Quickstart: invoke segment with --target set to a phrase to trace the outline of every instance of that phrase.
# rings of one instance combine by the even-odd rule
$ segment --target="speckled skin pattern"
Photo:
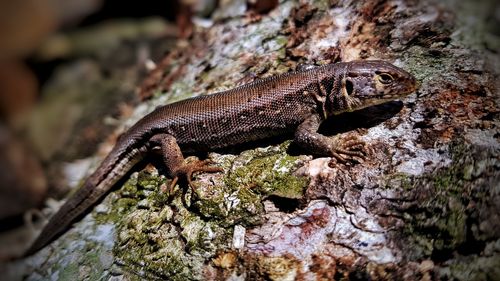
[[[363,157],[363,142],[355,138],[340,141],[321,135],[317,131],[322,121],[328,117],[348,111],[353,111],[399,98],[413,92],[416,88],[415,78],[404,70],[382,61],[356,61],[327,65],[259,80],[227,91],[193,98],[160,107],[140,120],[121,136],[112,150],[97,169],[50,220],[25,255],[31,255],[57,238],[78,218],[96,204],[111,188],[122,177],[151,150],[161,150],[168,173],[175,183],[180,176],[186,177],[189,183],[192,172],[215,172],[221,169],[208,166],[206,160],[185,164],[183,153],[208,151],[289,133],[295,133],[294,141],[307,152],[319,155],[331,156],[342,162]]]

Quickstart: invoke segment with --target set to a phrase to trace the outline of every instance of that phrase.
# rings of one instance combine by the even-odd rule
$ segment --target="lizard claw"
[[[359,163],[363,163],[366,158],[366,151],[365,142],[361,140],[357,137],[353,135],[343,138],[337,138],[333,140],[332,150],[331,152],[333,157],[336,161],[344,164],[350,162]]]
[[[174,188],[178,181],[179,177],[177,176],[175,176],[172,180],[167,190],[167,191],[169,195],[167,196],[171,196],[173,194]]]
[[[176,176],[173,179],[170,185],[169,189],[170,193],[172,191],[180,176],[184,176],[187,181],[189,186],[194,193],[196,193],[196,190],[192,182],[192,178],[193,174],[199,172],[214,173],[219,172],[223,172],[223,169],[219,167],[210,166],[214,161],[208,160],[197,160],[189,163],[185,163],[175,172]]]

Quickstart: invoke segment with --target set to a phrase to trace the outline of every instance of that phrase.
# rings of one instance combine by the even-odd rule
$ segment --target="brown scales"
[[[74,193],[50,220],[25,255],[31,255],[57,238],[76,220],[98,202],[111,188],[122,177],[147,153],[160,150],[173,187],[180,177],[185,177],[191,186],[191,175],[196,172],[221,172],[221,168],[210,166],[208,161],[185,162],[183,153],[208,151],[294,132],[294,141],[307,153],[334,157],[340,162],[353,161],[361,162],[364,157],[364,142],[354,137],[345,139],[325,137],[317,132],[320,125],[326,118],[347,111],[352,111],[402,97],[416,90],[416,82],[413,76],[403,70],[383,61],[357,61],[353,62],[332,64],[264,79],[227,91],[189,99],[160,107],[140,120],[119,138],[114,148],[97,169],[86,181],[80,190]]]

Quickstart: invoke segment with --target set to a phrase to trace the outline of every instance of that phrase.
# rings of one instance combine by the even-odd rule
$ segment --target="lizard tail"
[[[36,239],[24,253],[23,258],[32,255],[56,239],[61,235],[78,219],[83,215],[103,197],[116,183],[122,177],[136,164],[142,159],[142,154],[138,149],[134,149],[122,157],[114,157],[119,160],[113,165],[111,169],[106,169],[112,160],[112,152],[90,177],[84,182],[83,186],[70,196],[62,206],[50,219]]]

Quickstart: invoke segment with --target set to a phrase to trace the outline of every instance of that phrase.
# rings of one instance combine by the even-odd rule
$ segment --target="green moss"
[[[317,8],[321,11],[326,11],[330,8],[331,4],[331,1],[329,0],[314,0],[313,2],[312,0],[312,5]]]
[[[238,224],[247,225],[254,225],[259,223],[263,209],[262,201],[267,197],[272,195],[296,199],[301,198],[308,181],[306,178],[294,176],[291,172],[297,167],[298,157],[289,156],[286,152],[289,142],[279,146],[246,151],[230,161],[222,160],[229,171],[223,179],[224,184],[216,184],[207,188],[198,188],[199,200],[194,203],[194,207],[206,218],[214,220],[221,226],[228,227]]]
[[[276,67],[279,72],[281,73],[285,73],[289,71],[289,67],[283,65],[282,60],[286,58],[286,49],[284,48],[282,48],[277,51],[277,59],[275,62]]]
[[[204,222],[195,214],[187,210],[178,196],[173,200],[168,200],[168,194],[161,190],[160,186],[165,183],[165,179],[156,174],[146,171],[142,171],[125,183],[124,188],[115,192],[115,203],[111,204],[113,209],[110,213],[115,215],[102,215],[100,219],[116,220],[118,237],[114,249],[115,256],[131,272],[147,278],[165,278],[171,280],[187,280],[200,279],[204,260],[203,255],[216,254],[211,247],[206,248],[207,242],[211,238],[210,234],[219,234],[221,230]]]
[[[171,84],[169,91],[168,103],[171,103],[190,98],[193,96],[192,85],[185,81],[179,80],[176,81]]]
[[[103,273],[105,269],[102,264],[102,262],[100,259],[100,252],[98,251],[89,251],[85,256],[85,262],[88,266],[88,270],[86,273],[88,279],[86,280],[99,280],[103,277]],[[78,280],[82,280],[84,276],[79,276]],[[74,280],[76,279],[71,279]]]
[[[402,173],[394,173],[387,178],[385,186],[388,188],[400,188],[406,191],[410,190],[414,188],[415,188],[412,178],[406,174]]]
[[[500,37],[496,34],[497,24],[492,18],[493,13],[498,5],[496,1],[492,0],[472,1],[467,1],[447,0],[448,4],[448,7],[455,7],[454,11],[456,15],[455,19],[458,32],[452,33],[452,38],[455,43],[459,43],[473,49],[483,50],[487,48],[491,50],[498,50],[500,47]]]
[[[498,255],[486,257],[478,257],[474,255],[472,256],[466,257],[460,260],[451,262],[450,264],[439,271],[440,279],[445,280],[497,280],[500,275],[500,267],[498,266],[500,263],[500,256]]]
[[[136,274],[140,272],[146,277],[158,277],[173,280],[183,280],[200,279],[206,260],[216,255],[216,251],[231,246],[234,224],[254,225],[259,223],[264,211],[262,201],[268,196],[272,195],[290,198],[301,198],[308,180],[291,174],[299,162],[297,157],[290,156],[286,152],[289,142],[280,145],[246,151],[237,156],[221,156],[216,160],[229,172],[210,183],[203,180],[206,175],[195,176],[194,183],[198,190],[195,197],[187,187],[185,195],[178,192],[170,196],[160,188],[169,182],[157,173],[145,170],[131,176],[122,188],[111,194],[108,198],[115,201],[109,213],[96,215],[102,220],[111,220],[117,227],[117,241],[114,248],[114,255],[127,266],[127,270]]]
[[[242,153],[243,160],[246,164],[238,167],[231,172],[225,180],[227,186],[234,190],[235,189],[246,188],[257,194],[265,196],[274,195],[294,199],[301,198],[308,181],[306,178],[294,176],[290,173],[296,166],[298,162],[298,157],[291,156],[285,153],[290,142],[287,142],[279,147],[277,151],[269,153],[268,151]]]
[[[154,253],[150,251],[144,251],[140,253],[134,251],[129,253],[125,253],[121,258],[122,262],[127,265],[128,269],[143,277],[150,278],[164,278],[170,280],[191,280],[195,279],[193,275],[196,274],[190,272],[191,269],[189,265],[189,261],[183,260],[183,256],[182,252],[177,251],[158,251]],[[178,245],[172,244],[171,247],[177,249]],[[142,256],[137,256],[137,254],[145,254]]]
[[[129,224],[127,229],[122,230],[129,235],[126,240],[120,241],[123,245],[123,249],[118,250],[119,258],[135,272],[144,272],[145,276],[150,276],[166,278],[170,280],[185,280],[200,279],[201,269],[204,262],[203,254],[207,252],[205,247],[206,243],[209,239],[209,232],[218,233],[194,215],[183,216],[179,224],[179,229],[174,225],[167,221],[163,221],[164,217],[144,213],[140,214],[136,213],[133,216],[140,218]],[[185,239],[178,239],[182,236]]]
[[[79,265],[76,263],[71,263],[59,270],[59,280],[64,281],[76,280],[78,278],[79,274]]]
[[[170,280],[192,280],[195,274],[191,272],[194,263],[184,257],[186,256],[183,250],[183,245],[179,242],[171,242],[168,247],[160,249],[155,249],[143,243],[142,247],[137,249],[130,247],[131,251],[124,251],[120,258],[121,261],[128,266],[130,270],[137,273],[141,272],[141,275],[145,277],[166,278]]]
[[[77,262],[63,259],[61,263],[57,265],[54,269],[58,274],[58,280],[102,280],[105,275],[107,270],[112,263],[101,260],[102,253],[100,246],[93,243],[88,243],[87,248],[82,250]]]
[[[448,70],[453,68],[452,64],[456,61],[449,52],[444,52],[437,54],[426,48],[419,46],[411,46],[408,50],[408,52],[403,53],[405,64],[405,68],[416,77],[416,79],[424,84],[428,81],[431,81],[438,76],[442,76],[443,74],[448,72]]]
[[[137,179],[136,183],[137,187],[141,190],[154,190],[158,187],[160,183],[159,181],[161,180],[158,174],[146,173],[139,173]],[[132,185],[135,182],[131,182]]]
[[[276,44],[281,47],[285,47],[288,42],[288,38],[285,36],[276,36],[275,39]]]
[[[406,224],[404,234],[410,242],[408,254],[413,259],[427,258],[435,252],[443,252],[452,251],[467,241],[467,222],[468,218],[467,205],[472,191],[467,187],[471,185],[470,179],[476,168],[472,168],[472,172],[463,172],[471,170],[470,166],[474,167],[475,158],[468,147],[462,143],[455,143],[450,146],[452,158],[452,164],[447,167],[419,177],[405,179],[403,186],[410,186],[418,204],[405,215]]]

